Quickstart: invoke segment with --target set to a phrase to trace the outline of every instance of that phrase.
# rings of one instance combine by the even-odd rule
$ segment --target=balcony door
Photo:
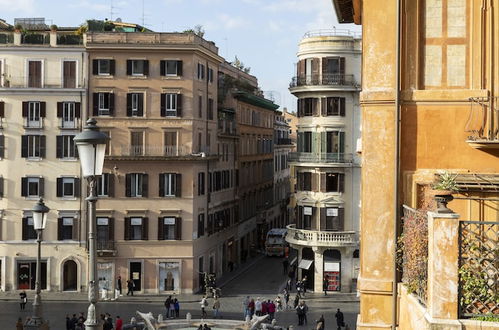
[[[345,58],[341,57],[335,57],[331,58],[327,57],[322,59],[322,64],[323,84],[329,85],[332,84],[342,84],[344,79],[345,71]]]
[[[63,64],[63,88],[76,88],[76,61],[64,61]]]
[[[28,64],[28,87],[37,88],[41,88],[42,86],[42,62],[40,61],[29,61]]]
[[[143,155],[144,143],[144,133],[140,131],[135,131],[137,132],[131,132],[131,146],[132,150],[131,155]]]

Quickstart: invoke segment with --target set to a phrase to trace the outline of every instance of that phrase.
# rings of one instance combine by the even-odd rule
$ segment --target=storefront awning
[[[298,267],[299,268],[307,270],[309,269],[313,262],[313,260],[303,259],[302,259],[299,264]]]

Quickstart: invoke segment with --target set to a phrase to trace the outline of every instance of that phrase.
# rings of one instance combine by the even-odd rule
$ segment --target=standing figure
[[[119,292],[120,297],[122,294],[122,283],[121,276],[118,276],[117,281],[117,289]]]
[[[248,305],[249,314],[250,318],[252,318],[255,312],[255,303],[254,299],[251,299]]]
[[[20,309],[23,310],[24,310],[27,302],[27,295],[25,291],[24,290],[19,294],[20,296],[20,300],[21,298],[20,305]]]
[[[170,318],[175,318],[175,303],[173,299],[171,299],[170,306],[169,305],[169,310]]]
[[[220,302],[218,298],[219,297],[215,297],[213,304],[213,314],[215,319],[219,317]]]
[[[170,306],[172,302],[171,296],[168,296],[165,300],[164,304],[166,311],[166,318],[169,318],[170,316]]]
[[[275,300],[276,310],[277,311],[282,311],[283,309],[282,305],[282,301],[279,295],[278,295]]]
[[[289,307],[289,301],[290,295],[288,290],[286,289],[284,289],[283,295],[286,305],[286,309],[290,308]]]
[[[249,310],[249,303],[250,301],[249,296],[246,296],[245,300],[244,298],[242,303],[243,307],[243,311],[244,315],[243,314],[244,319],[247,315],[250,315]]]
[[[345,326],[344,320],[344,316],[342,312],[341,312],[339,308],[338,307],[337,312],[335,315],[337,325],[337,329],[340,330],[342,326]]]
[[[118,314],[116,318],[116,323],[115,330],[122,330],[123,325],[123,321]]]
[[[300,299],[299,295],[297,294],[295,295],[294,304],[294,309],[296,309],[299,303]]]
[[[255,314],[258,316],[262,316],[262,301],[261,303],[259,296],[255,302]]]
[[[276,310],[276,306],[273,301],[269,300],[268,299],[267,310],[270,317],[269,318],[269,319],[271,322],[274,318]]]
[[[207,297],[205,296],[204,295],[200,303],[201,307],[201,311],[202,317],[203,319],[207,317],[207,314],[205,309],[208,305]]]
[[[176,297],[174,300],[175,316],[177,318],[179,318],[180,305],[178,300]]]
[[[327,294],[329,283],[328,278],[326,275],[324,278],[323,285],[324,295],[327,296]]]
[[[128,281],[127,279],[127,287],[128,291],[127,292],[127,296],[131,294],[131,296],[133,296],[134,286],[133,280],[129,279]]]

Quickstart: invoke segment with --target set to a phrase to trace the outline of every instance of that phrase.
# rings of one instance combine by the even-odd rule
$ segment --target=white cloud
[[[36,12],[35,4],[35,0],[18,0],[14,1],[10,0],[0,0],[0,9],[1,7],[3,13],[19,13],[23,15],[30,15]]]

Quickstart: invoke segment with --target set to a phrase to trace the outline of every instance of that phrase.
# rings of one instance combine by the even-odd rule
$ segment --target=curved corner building
[[[291,153],[289,158],[295,184],[294,196],[295,212],[295,223],[288,226],[287,242],[298,251],[298,275],[300,279],[306,276],[308,289],[318,292],[323,291],[327,280],[327,291],[351,292],[355,291],[359,265],[360,182],[360,132],[361,118],[359,106],[361,55],[361,38],[349,32],[341,33],[336,30],[331,32],[324,31],[307,33],[299,44],[297,72],[290,85],[290,92],[297,97],[297,113],[298,117],[297,134],[297,152]]]

